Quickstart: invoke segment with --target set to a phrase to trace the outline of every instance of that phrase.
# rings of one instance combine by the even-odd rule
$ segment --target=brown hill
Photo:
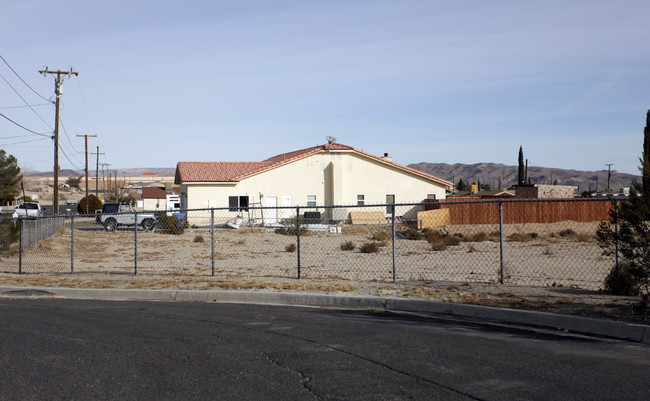
[[[518,167],[492,163],[462,164],[431,163],[423,162],[407,166],[452,182],[457,184],[461,178],[467,184],[475,183],[488,184],[493,189],[505,189],[517,183],[518,173]],[[607,170],[597,171],[582,171],[533,166],[528,166],[528,176],[532,184],[553,184],[577,186],[579,192],[590,190],[602,190],[607,188]],[[617,172],[612,169],[609,187],[617,191],[621,188],[629,187],[633,181],[640,182],[642,177],[630,174]]]

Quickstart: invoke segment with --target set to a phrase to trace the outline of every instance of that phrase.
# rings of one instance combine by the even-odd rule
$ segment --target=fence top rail
[[[366,208],[407,207],[422,206],[420,207],[471,204],[505,204],[528,203],[575,203],[598,202],[629,201],[629,197],[605,197],[601,198],[573,198],[551,199],[498,199],[451,201],[447,200],[437,200],[433,202],[387,203],[356,205],[352,204],[348,205],[327,205],[307,206],[303,205],[283,206],[258,206],[238,207],[236,211],[229,207],[206,208],[190,209],[168,210],[136,210],[133,212],[111,213],[106,213],[106,215],[135,214],[152,214],[160,215],[169,213],[174,214],[178,213],[185,214],[189,212],[198,212],[225,211],[233,213],[245,213],[249,210],[290,210],[313,211],[328,209],[362,209]],[[36,220],[76,218],[96,218],[97,214],[74,214],[76,215],[52,216],[42,216],[26,218],[17,218],[0,216],[0,221]]]

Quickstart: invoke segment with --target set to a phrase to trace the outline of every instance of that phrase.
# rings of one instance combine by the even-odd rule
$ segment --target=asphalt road
[[[650,347],[644,345],[433,317],[391,314],[387,312],[228,304],[114,302],[49,299],[4,299],[0,299],[0,398],[21,400],[38,399],[240,399],[260,400],[377,399],[462,400],[587,400],[647,400],[650,393]]]

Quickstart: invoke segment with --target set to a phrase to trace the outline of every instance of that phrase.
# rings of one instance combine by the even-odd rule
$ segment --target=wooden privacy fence
[[[552,223],[561,221],[590,222],[607,220],[614,207],[614,202],[609,199],[586,199],[520,200],[474,200],[470,201],[464,200],[453,200],[449,199],[442,201],[428,200],[425,210],[449,209],[449,224],[499,224],[499,204],[503,205],[503,224],[530,223]],[[625,200],[621,199],[619,203]]]

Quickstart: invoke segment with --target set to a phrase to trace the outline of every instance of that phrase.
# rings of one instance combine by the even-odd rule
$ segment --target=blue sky
[[[343,143],[379,155],[387,152],[400,164],[423,162],[466,163],[492,162],[516,165],[520,144],[530,165],[582,170],[603,170],[607,162],[620,172],[637,174],[646,113],[650,106],[650,4],[647,0],[495,1],[466,0],[226,1],[58,1],[22,0],[3,5],[0,15],[0,55],[31,88],[46,98],[53,98],[54,78],[37,73],[43,68],[79,71],[79,77],[64,78],[60,164],[62,168],[84,168],[82,133],[99,136],[88,140],[92,152],[100,145],[101,163],[111,163],[110,168],[174,167],[178,161],[257,161],[284,152],[325,143],[328,135]],[[34,93],[0,59],[0,113],[31,130],[41,133],[53,132],[55,109]],[[52,141],[26,131],[0,117],[0,148],[17,157],[22,169],[46,171],[53,169]]]

